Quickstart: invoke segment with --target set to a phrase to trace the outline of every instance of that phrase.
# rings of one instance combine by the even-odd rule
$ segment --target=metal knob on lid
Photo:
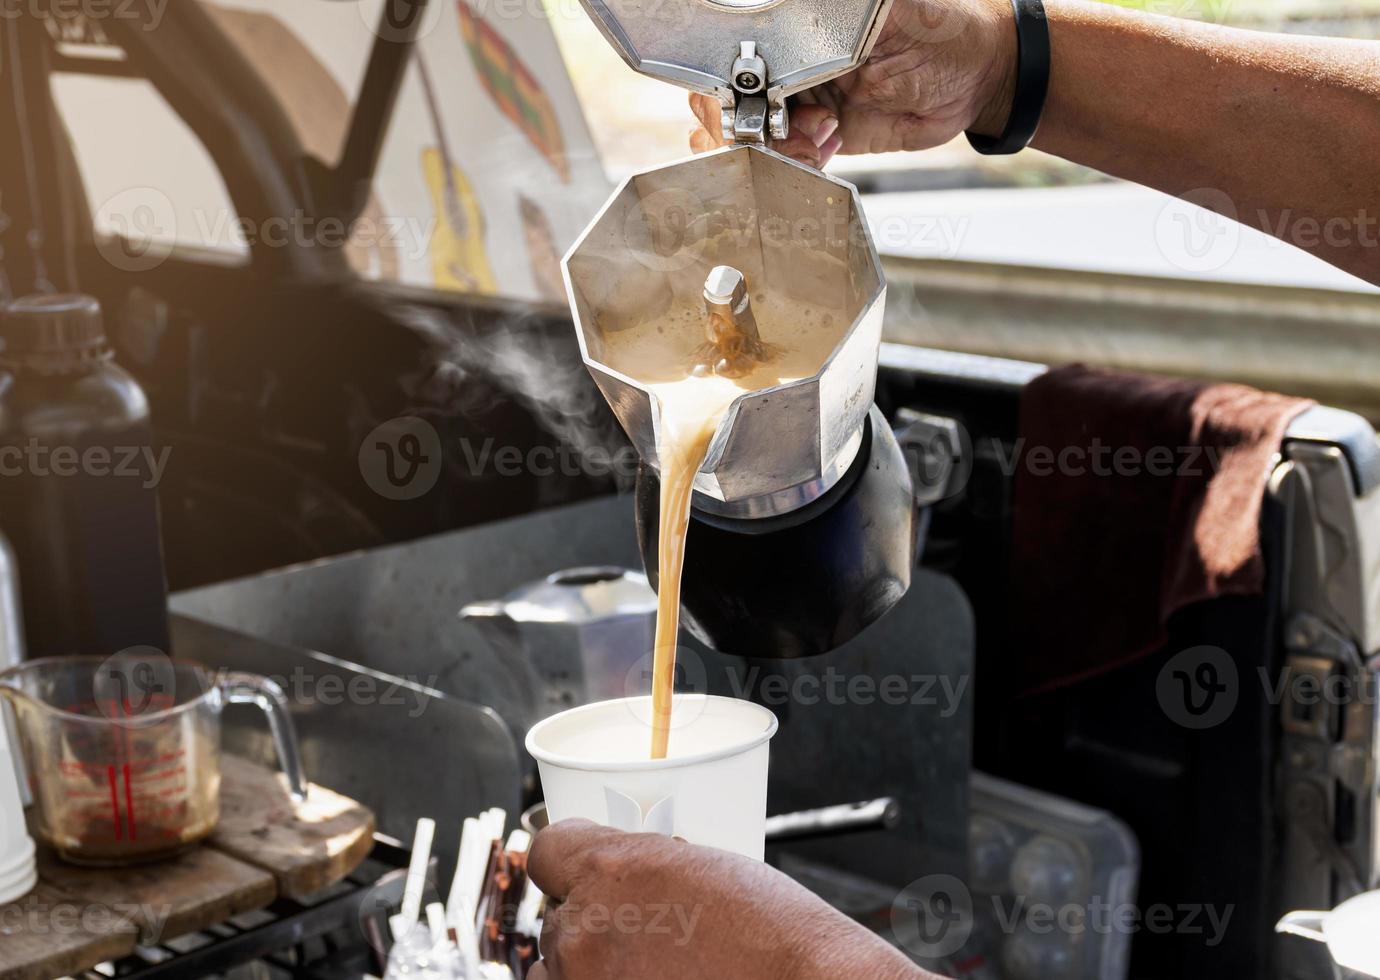
[[[768,350],[761,340],[745,276],[732,266],[715,266],[705,281],[704,297],[707,320],[707,341],[698,369],[729,377],[745,376],[768,357]]]
[[[719,98],[724,108],[724,136],[736,142],[759,143],[787,137],[789,125],[785,101],[787,96],[845,73],[865,60],[885,21],[892,0],[582,0],[584,7],[625,61],[640,73]]]

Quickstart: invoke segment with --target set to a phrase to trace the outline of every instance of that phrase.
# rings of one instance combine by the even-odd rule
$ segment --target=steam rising
[[[532,413],[539,425],[584,460],[599,460],[586,471],[601,474],[609,472],[608,459],[632,452],[630,445],[582,362],[573,330],[560,331],[550,318],[531,313],[516,314],[481,332],[461,329],[451,317],[433,308],[410,306],[401,310],[401,320],[432,341],[436,355],[417,394],[432,404],[469,417],[490,409],[493,399],[485,390],[491,386],[501,389]],[[612,467],[621,489],[625,489],[632,472],[628,465]],[[469,383],[482,380],[488,385]]]

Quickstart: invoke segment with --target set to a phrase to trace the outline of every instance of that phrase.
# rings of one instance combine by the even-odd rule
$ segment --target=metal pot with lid
[[[656,568],[659,405],[656,378],[639,371],[638,358],[619,357],[627,337],[655,332],[665,344],[692,348],[726,317],[741,338],[770,345],[789,335],[795,360],[780,382],[738,395],[719,422],[696,480],[681,594],[687,628],[715,650],[757,657],[796,657],[831,651],[889,610],[909,588],[918,524],[910,475],[890,427],[873,403],[887,285],[856,188],[773,151],[768,144],[789,132],[789,95],[848,72],[867,57],[889,12],[888,0],[582,0],[607,39],[636,71],[719,99],[732,146],[634,175],[619,187],[563,260],[569,297],[584,362],[642,458],[638,482],[638,534],[645,566]]]
[[[468,604],[459,611],[460,618],[476,629],[494,651],[524,667],[533,681],[532,700],[521,719],[508,719],[520,732],[550,714],[576,705],[626,696],[631,674],[650,658],[655,623],[656,597],[643,574],[608,565],[562,570],[517,588],[499,599]]]

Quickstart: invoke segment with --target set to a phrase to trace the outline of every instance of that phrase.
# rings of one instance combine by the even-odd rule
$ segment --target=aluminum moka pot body
[[[731,517],[772,517],[807,505],[835,485],[857,457],[873,399],[885,296],[885,279],[855,188],[764,147],[736,145],[632,176],[622,184],[565,257],[564,271],[584,361],[644,461],[658,470],[657,433],[661,421],[654,391],[642,380],[613,368],[604,358],[608,336],[702,304],[706,279],[716,266],[731,266],[746,275],[759,317],[780,297],[825,314],[837,339],[815,375],[739,396],[720,424],[696,483],[696,509]]]

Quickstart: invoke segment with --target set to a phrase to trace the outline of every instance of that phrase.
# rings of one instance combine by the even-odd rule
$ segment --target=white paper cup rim
[[[767,708],[746,700],[714,695],[692,694],[676,694],[673,699],[673,713],[677,705],[695,701],[703,702],[700,709],[713,705],[744,714],[760,717],[761,728],[748,738],[704,752],[655,760],[650,758],[612,761],[593,760],[549,750],[540,745],[540,740],[558,725],[565,726],[582,715],[606,712],[616,705],[626,710],[632,705],[651,702],[650,696],[616,699],[589,704],[559,713],[534,725],[526,736],[525,745],[529,754],[539,762],[567,770],[591,772],[658,772],[690,767],[740,755],[768,742],[775,734],[779,726],[776,716]]]

